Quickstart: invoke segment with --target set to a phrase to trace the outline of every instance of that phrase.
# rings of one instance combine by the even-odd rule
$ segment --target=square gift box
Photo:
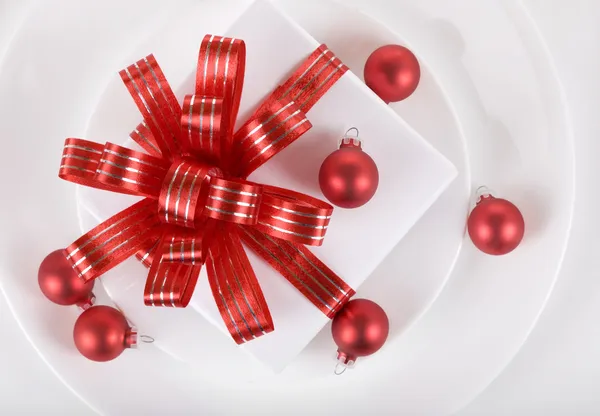
[[[359,129],[364,149],[378,165],[380,178],[378,190],[371,201],[357,209],[335,209],[323,245],[308,248],[356,291],[456,176],[455,167],[433,148],[371,91],[357,76],[348,70],[306,115],[314,127],[247,178],[254,182],[282,187],[323,199],[318,182],[318,171],[323,160],[336,149],[340,138],[351,126]],[[287,78],[321,44],[268,1],[255,1],[224,35],[245,40],[247,50],[245,80],[237,126],[241,125],[264,98]],[[275,371],[281,371],[330,320],[289,283],[286,279],[250,250],[245,250],[262,288],[274,322],[275,330],[240,346]],[[133,197],[113,194],[106,199],[106,193],[82,188],[79,193],[79,202],[92,216],[82,216],[82,225],[86,231],[133,202]],[[204,268],[189,306],[199,311],[204,317],[222,330],[225,336],[230,337],[213,297]],[[194,88],[173,84],[179,101]],[[170,70],[178,62],[167,62],[156,56],[168,79]],[[116,114],[112,117],[102,117],[105,123],[122,121]],[[193,79],[194,67],[189,67],[189,80]],[[97,137],[92,128],[87,137]]]

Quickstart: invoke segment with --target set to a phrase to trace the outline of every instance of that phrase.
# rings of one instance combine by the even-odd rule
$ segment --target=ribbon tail
[[[250,227],[238,226],[243,242],[268,263],[283,276],[324,314],[331,318],[344,306],[355,293],[353,289],[303,245],[275,238]]]
[[[219,233],[210,249],[207,264],[208,277],[212,292],[221,315],[232,337],[238,345],[266,334],[274,330],[273,322],[261,288],[251,266],[241,243],[240,237],[235,227],[228,227],[228,233]]]
[[[285,98],[265,103],[264,108],[247,121],[236,133],[234,137],[235,148],[234,156],[237,161],[238,175],[242,177],[246,177],[299,138],[312,127],[312,125],[298,104]]]
[[[157,213],[157,202],[149,199],[144,199],[110,218],[91,230],[67,247],[67,258],[71,261],[73,268],[81,278],[87,282],[105,273],[132,255],[156,235],[157,227],[161,225]]]

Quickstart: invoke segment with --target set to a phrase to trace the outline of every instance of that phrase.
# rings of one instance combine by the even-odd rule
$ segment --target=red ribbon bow
[[[76,272],[86,281],[95,279],[134,254],[150,269],[144,292],[145,305],[183,307],[189,303],[202,266],[205,262],[214,298],[231,335],[238,344],[274,330],[273,322],[260,286],[243,248],[242,241],[266,261],[331,319],[355,292],[303,245],[321,245],[333,210],[329,204],[301,193],[246,181],[251,173],[297,139],[312,126],[305,114],[348,68],[322,44],[288,80],[271,94],[237,132],[233,131],[240,102],[245,70],[245,44],[242,40],[208,35],[203,39],[198,60],[195,95],[187,95],[181,108],[154,57],[150,55],[123,70],[120,74],[145,120],[130,135],[148,154],[132,150],[110,143],[104,145],[80,139],[68,138],[65,143],[59,175],[62,179],[88,186],[146,198],[96,226],[67,248],[67,256]]]

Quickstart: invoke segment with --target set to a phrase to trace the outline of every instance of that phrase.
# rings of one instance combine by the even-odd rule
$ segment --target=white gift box
[[[313,126],[311,130],[252,174],[248,180],[282,187],[323,199],[318,183],[318,171],[323,160],[336,149],[340,138],[351,126],[359,129],[364,151],[371,155],[379,168],[380,180],[377,192],[371,201],[362,207],[350,210],[335,208],[324,243],[321,247],[311,247],[312,252],[356,290],[445,189],[456,175],[455,167],[433,148],[385,104],[356,76],[348,71],[307,114]],[[237,126],[241,125],[261,101],[280,84],[321,44],[269,2],[257,1],[236,21],[224,35],[244,39],[247,47],[246,74]],[[275,371],[280,371],[305,347],[327,322],[328,318],[270,266],[250,251],[246,251],[262,288],[274,322],[275,331],[240,346]],[[135,125],[130,118],[132,102],[123,86],[123,93],[101,111],[101,120],[90,124],[86,139],[119,142]],[[78,195],[84,232],[136,201],[133,197],[80,188]],[[202,35],[181,45],[181,50],[170,53],[171,58],[184,50],[192,56],[167,62],[162,55],[155,54],[181,103],[185,94],[193,92],[194,62]],[[202,271],[189,307],[196,310],[230,337],[212,296],[205,270]],[[189,43],[196,43],[196,52],[189,53]],[[124,145],[134,147],[133,142],[129,141]]]

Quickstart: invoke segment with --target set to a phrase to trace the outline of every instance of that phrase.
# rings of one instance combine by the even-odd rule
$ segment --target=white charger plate
[[[426,70],[422,85],[414,97],[394,107],[457,166],[463,175],[448,193],[448,199],[439,201],[358,294],[379,300],[393,319],[392,338],[383,352],[364,362],[360,369],[342,378],[332,379],[319,370],[328,371],[329,356],[322,358],[332,343],[325,330],[298,360],[298,368],[273,379],[239,358],[234,348],[220,347],[222,360],[209,355],[204,366],[192,368],[152,348],[130,354],[104,367],[81,361],[70,345],[70,331],[77,312],[47,305],[39,295],[33,278],[38,260],[59,241],[71,241],[78,231],[68,216],[73,214],[73,187],[56,180],[53,173],[63,136],[82,134],[84,124],[111,73],[137,56],[130,44],[157,30],[139,27],[105,34],[105,50],[92,55],[98,62],[96,71],[76,77],[66,66],[46,62],[77,63],[70,54],[79,49],[68,33],[57,33],[58,20],[46,21],[48,10],[34,13],[9,51],[0,80],[0,88],[21,97],[23,105],[35,96],[37,85],[45,85],[57,106],[33,109],[41,124],[28,131],[2,126],[2,133],[20,138],[7,144],[10,155],[28,151],[37,163],[30,176],[24,175],[20,184],[2,184],[12,193],[30,186],[37,191],[24,197],[11,219],[29,219],[27,225],[3,224],[4,235],[13,237],[3,251],[16,254],[2,259],[3,287],[21,325],[35,345],[62,378],[93,405],[107,413],[123,411],[123,401],[157,411],[194,409],[226,413],[270,396],[267,408],[280,414],[291,401],[297,411],[363,409],[373,404],[366,397],[383,395],[383,407],[397,411],[444,414],[468,400],[492,378],[519,347],[534,322],[552,285],[566,240],[572,197],[572,155],[560,94],[542,48],[522,8],[508,2],[480,17],[490,25],[496,23],[494,39],[502,39],[506,47],[495,58],[484,50],[498,51],[498,45],[485,45],[481,32],[439,2],[427,1],[419,11],[405,3],[397,4],[403,39],[418,54]],[[482,179],[520,205],[530,227],[524,246],[508,258],[496,259],[480,256],[468,243],[463,249],[448,288],[428,316],[410,332],[399,338],[399,334],[427,308],[452,270],[461,242],[470,188],[469,167],[478,183]],[[320,25],[312,2],[296,3],[284,3],[316,38],[329,44],[359,75],[361,63],[379,42],[397,42],[396,35],[354,11],[319,1],[318,8],[335,7],[337,18]],[[39,51],[36,57],[26,54],[27,37],[43,29],[53,31],[53,45],[60,45],[63,55],[54,56],[57,48]],[[221,30],[216,19],[220,12],[234,10],[226,3],[206,9],[196,24],[207,24],[206,32]],[[62,17],[71,24],[89,24],[100,11],[65,9]],[[16,122],[28,120],[14,103],[2,109]],[[144,392],[164,389],[164,401],[141,401]],[[123,33],[126,45],[118,46],[119,56],[101,62]],[[53,225],[39,217],[39,205],[42,199],[55,220]],[[146,16],[169,26],[163,10],[155,8]],[[195,324],[190,330],[212,339],[210,325]],[[35,261],[17,254],[36,237],[39,245],[26,251]],[[314,400],[298,405],[296,392],[300,389]],[[21,166],[22,160],[11,158],[3,168]],[[511,50],[516,58],[510,67],[502,66]],[[90,96],[87,107],[67,104]],[[434,313],[444,307],[451,312],[441,319]],[[66,196],[67,202],[51,201],[55,195]],[[135,15],[125,6],[122,19]],[[93,40],[81,36],[79,47]],[[38,135],[53,138],[41,144]],[[198,7],[182,1],[178,7]],[[224,399],[235,395],[236,403]],[[507,96],[507,86],[516,86]],[[123,386],[134,386],[125,394]],[[515,23],[521,37],[515,36]]]

